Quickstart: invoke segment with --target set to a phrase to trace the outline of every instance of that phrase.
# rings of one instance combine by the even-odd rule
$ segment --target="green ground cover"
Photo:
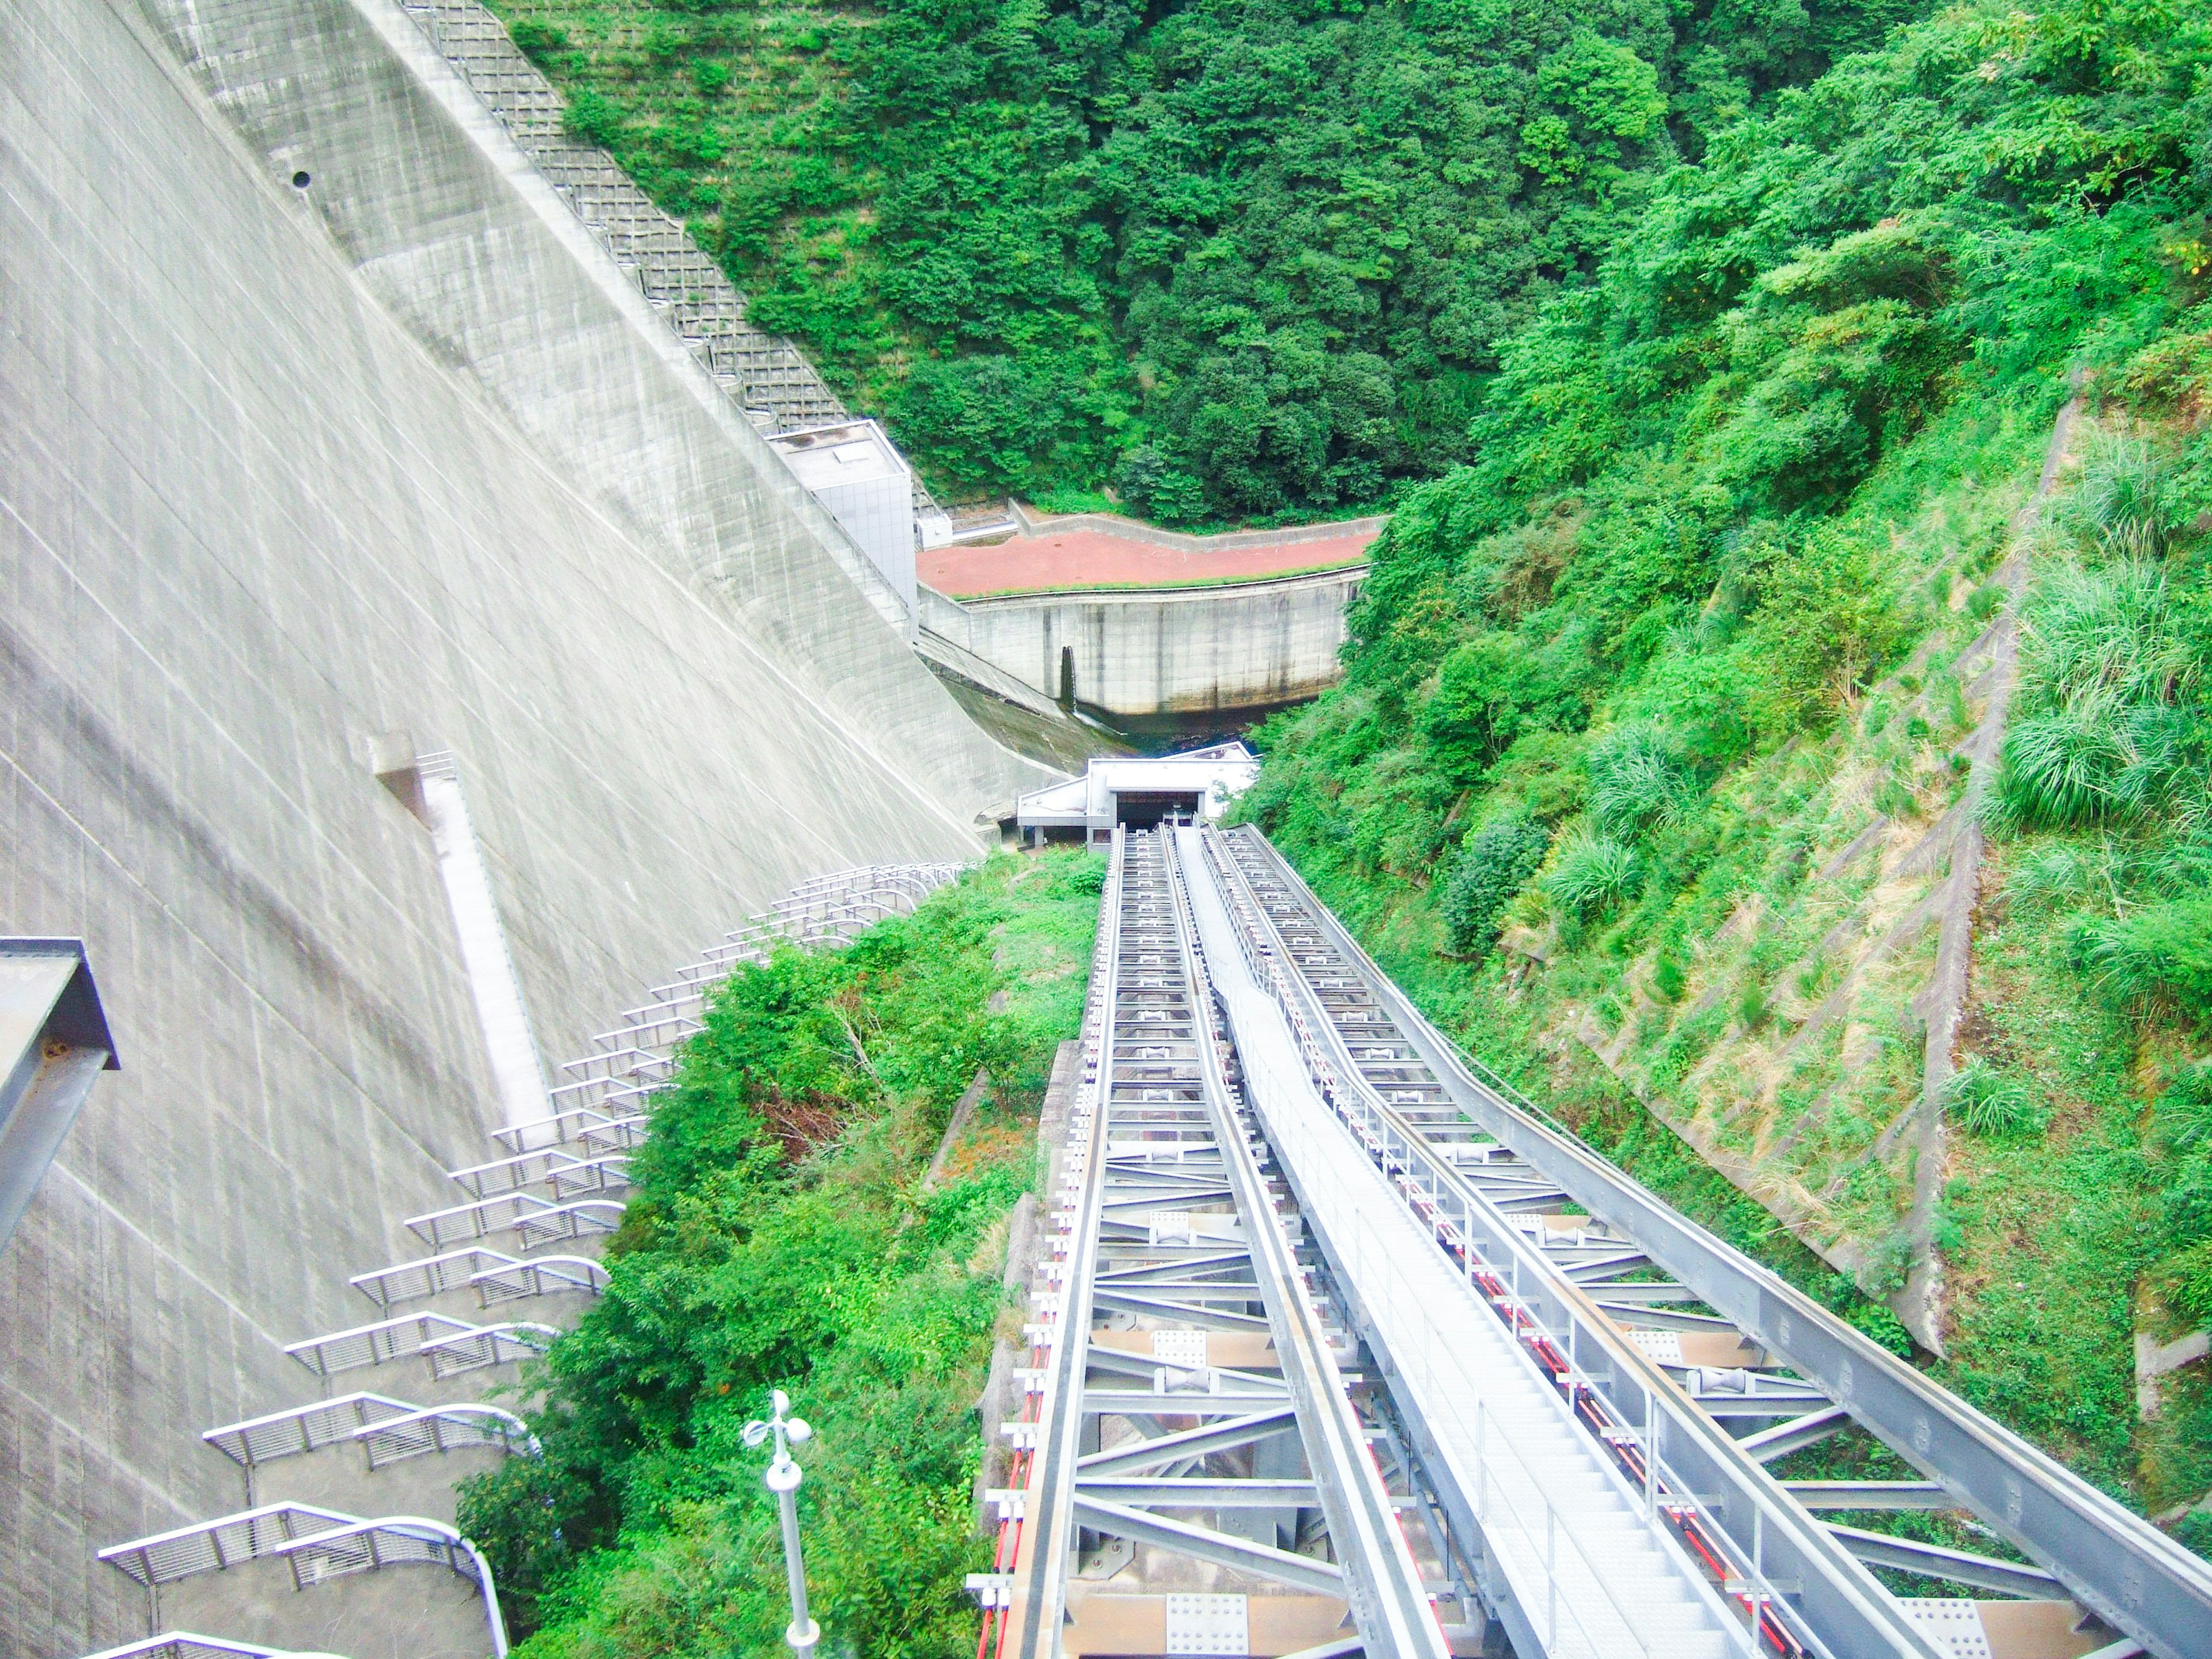
[[[573,129],[600,143],[723,261],[763,325],[796,336],[843,394],[889,424],[933,488],[956,495],[1015,490],[1064,509],[1107,505],[1106,489],[1143,514],[1177,524],[1305,516],[1365,505],[1473,453],[1466,428],[1498,364],[1495,343],[1547,295],[1585,278],[1620,226],[1638,222],[1651,179],[1917,9],[1907,0],[1200,0],[1179,5],[1066,0],[493,0],[520,44],[567,94]]]
[[[817,1431],[800,1497],[815,1610],[830,1650],[915,1659],[972,1650],[975,1625],[962,1577],[988,1565],[971,1505],[980,1444],[974,1408],[998,1322],[1007,1212],[1036,1178],[1035,1116],[1057,1044],[1078,1031],[1104,865],[1095,854],[1070,851],[993,859],[907,917],[878,924],[842,951],[786,951],[726,981],[655,1109],[623,1227],[609,1243],[609,1288],[526,1385],[546,1391],[531,1421],[545,1450],[464,1486],[461,1522],[493,1561],[520,1659],[780,1654],[787,1611],[775,1516],[739,1430],[780,1385]],[[920,1180],[955,1103],[980,1066],[995,1083],[933,1191]]]
[[[2212,42],[2201,14],[2133,0],[1945,9],[1777,101],[1652,185],[1636,234],[1498,345],[1501,369],[1473,424],[1476,459],[1409,495],[1374,549],[1340,689],[1262,731],[1267,764],[1246,806],[1443,1022],[1657,1188],[1902,1348],[1905,1334],[1884,1308],[1911,1255],[1912,1145],[1888,1136],[1922,1086],[1919,1014],[1936,939],[1922,910],[1948,863],[1911,857],[1966,796],[1959,743],[1988,712],[1987,657],[1972,647],[2012,600],[2006,562],[2023,570],[2021,681],[1990,793],[1973,991],[1948,1110],[1949,1182],[1924,1225],[1945,1266],[1947,1381],[2203,1547],[2212,1517],[2170,1515],[2212,1486],[2202,1377],[2179,1376],[2154,1422],[2135,1420],[2131,1341],[2212,1319],[2212,230],[2204,214]],[[2055,412],[2081,371],[2090,409],[2054,499],[2016,533]]]

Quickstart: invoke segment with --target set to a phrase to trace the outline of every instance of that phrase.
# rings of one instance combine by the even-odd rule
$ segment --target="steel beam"
[[[1077,1462],[1077,1481],[1125,1474],[1242,1447],[1262,1439],[1297,1431],[1296,1407],[1287,1403],[1226,1421],[1151,1438],[1133,1445],[1122,1445],[1083,1456]]]
[[[1198,1509],[1319,1507],[1318,1488],[1311,1480],[1210,1479],[1201,1477],[1088,1478],[1079,1475],[1078,1492],[1086,1497],[1128,1507],[1158,1506]]]
[[[1829,1529],[1863,1562],[2029,1599],[2051,1599],[2063,1595],[2058,1576],[2035,1565],[2007,1561],[1924,1542],[1831,1524]]]
[[[0,938],[0,1249],[3,1249],[100,1071],[119,1069],[113,1042],[81,940],[72,939]]]
[[[1079,1486],[1074,1496],[1075,1516],[1082,1525],[1114,1536],[1158,1546],[1219,1565],[1251,1572],[1298,1589],[1328,1595],[1345,1595],[1347,1588],[1344,1569],[1333,1562],[1279,1550],[1189,1522],[1096,1498]],[[1437,1653],[1443,1652],[1439,1635]]]
[[[1823,1480],[1789,1480],[1783,1483],[1786,1491],[1811,1510],[1942,1510],[1960,1508],[1957,1499],[1938,1483],[1914,1481]]]

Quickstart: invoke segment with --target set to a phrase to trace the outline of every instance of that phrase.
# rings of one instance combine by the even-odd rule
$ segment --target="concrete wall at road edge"
[[[422,1253],[398,1218],[454,1200],[442,1169],[487,1158],[497,1109],[428,834],[372,774],[391,732],[455,755],[530,1015],[550,1063],[578,1051],[638,990],[800,878],[866,860],[974,854],[975,818],[1035,775],[980,738],[827,551],[825,523],[586,236],[566,237],[502,153],[404,58],[402,14],[311,0],[143,10],[131,0],[21,0],[0,18],[0,818],[8,848],[0,929],[85,937],[126,1069],[102,1077],[0,1263],[0,1652],[74,1656],[144,1633],[146,1601],[95,1549],[238,1507],[236,1471],[197,1438],[204,1428],[302,1402],[319,1390],[281,1345],[371,1317],[345,1275]]]
[[[1085,707],[1124,717],[1274,707],[1316,696],[1340,676],[1338,652],[1346,639],[1346,611],[1366,575],[1364,567],[1218,586],[1132,591],[1077,591],[957,600],[923,589],[922,625],[1048,696],[1060,696],[1063,649],[1072,649],[1075,698]]]

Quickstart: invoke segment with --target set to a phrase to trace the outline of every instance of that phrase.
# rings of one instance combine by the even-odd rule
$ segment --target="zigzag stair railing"
[[[417,1516],[362,1517],[293,1502],[264,1505],[100,1550],[97,1559],[116,1567],[150,1592],[191,1577],[236,1568],[259,1560],[283,1559],[291,1571],[295,1589],[304,1590],[341,1577],[394,1566],[441,1565],[475,1586],[483,1600],[494,1659],[506,1659],[507,1635],[489,1568],[473,1544],[447,1523]]]
[[[966,864],[867,866],[805,882],[773,910],[734,931],[669,988],[681,1006],[659,1000],[629,1012],[625,1026],[594,1038],[596,1054],[570,1066],[587,1074],[566,1088],[596,1087],[597,1100],[567,1103],[550,1119],[494,1132],[507,1157],[448,1173],[471,1200],[407,1222],[438,1254],[354,1276],[349,1282],[380,1308],[471,1288],[483,1304],[572,1291],[596,1295],[607,1282],[605,1267],[584,1256],[550,1255],[515,1257],[471,1241],[512,1230],[531,1245],[611,1231],[620,1223],[620,1203],[569,1195],[627,1186],[627,1155],[644,1141],[648,1119],[640,1106],[673,1072],[673,1047],[700,1025],[687,1013],[739,961],[762,958],[778,943],[842,943],[874,919],[911,910]],[[276,1554],[291,1560],[297,1586],[381,1566],[436,1560],[480,1583],[496,1656],[505,1656],[507,1641],[489,1571],[473,1546],[445,1523],[408,1516],[369,1520],[295,1503],[261,1507],[100,1552],[100,1558],[149,1587],[198,1548],[207,1571]],[[204,1438],[242,1468],[251,1503],[253,1470],[261,1463],[350,1440],[361,1444],[372,1470],[428,1453],[494,1444],[512,1454],[535,1455],[538,1443],[519,1416],[498,1407],[468,1402],[426,1407],[362,1391],[205,1431]],[[542,1355],[559,1332],[544,1323],[519,1321],[482,1325],[424,1310],[288,1345],[285,1352],[321,1377],[416,1358],[436,1380]],[[203,1659],[277,1652],[256,1644],[172,1632],[94,1658]]]

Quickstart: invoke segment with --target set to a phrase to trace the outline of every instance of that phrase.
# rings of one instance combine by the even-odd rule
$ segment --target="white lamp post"
[[[803,1470],[790,1456],[789,1445],[806,1443],[813,1433],[805,1420],[788,1415],[790,1402],[784,1390],[772,1390],[772,1418],[750,1421],[743,1429],[743,1440],[749,1448],[758,1448],[773,1434],[776,1453],[764,1476],[764,1484],[777,1497],[793,1617],[785,1638],[799,1659],[811,1659],[821,1632],[808,1613],[803,1560],[796,1513],[795,1495],[803,1480]]]

